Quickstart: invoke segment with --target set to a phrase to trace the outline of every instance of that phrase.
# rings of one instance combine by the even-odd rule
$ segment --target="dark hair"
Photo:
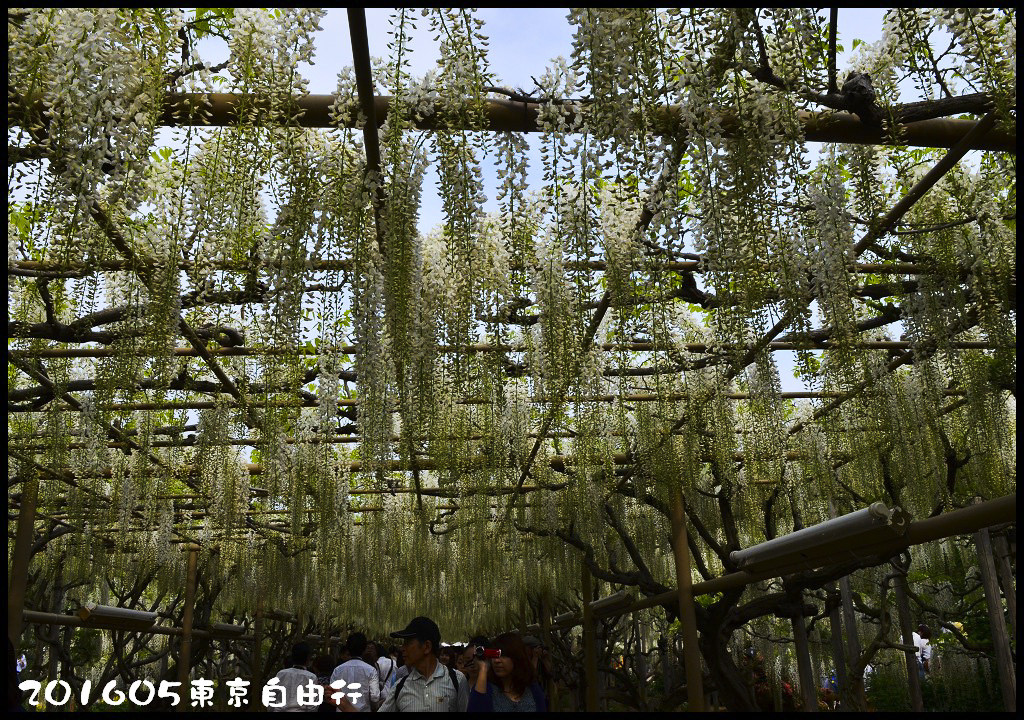
[[[922,623],[918,627],[919,635],[924,639],[930,639],[931,635],[931,630],[927,625]]]
[[[361,657],[365,650],[367,645],[367,639],[364,633],[358,632],[348,636],[346,643],[346,648],[353,658],[357,658]]]
[[[490,643],[486,636],[480,635],[472,637],[469,641],[469,645],[472,645],[486,647],[490,647]]]
[[[320,654],[312,661],[312,671],[318,676],[329,676],[331,675],[336,664],[330,656],[325,654]]]
[[[493,647],[500,649],[503,657],[509,658],[513,664],[512,671],[508,679],[514,692],[521,695],[526,692],[527,688],[534,682],[534,674],[533,665],[527,653],[527,649],[520,635],[511,632],[498,636],[493,642]]]
[[[311,648],[309,644],[305,642],[300,642],[293,645],[291,655],[293,664],[304,665],[307,663],[311,654]]]

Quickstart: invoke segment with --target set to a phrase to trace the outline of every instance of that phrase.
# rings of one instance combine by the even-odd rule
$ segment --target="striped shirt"
[[[458,684],[458,691],[453,687],[447,666],[437,662],[434,670],[430,677],[425,677],[415,668],[411,669],[400,692],[396,684],[381,707],[379,712],[465,712],[469,701],[469,685],[465,675],[459,671],[455,671]]]

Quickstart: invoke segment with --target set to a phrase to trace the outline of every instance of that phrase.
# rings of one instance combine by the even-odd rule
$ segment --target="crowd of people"
[[[395,643],[388,646],[369,641],[362,632],[349,635],[337,661],[324,653],[313,658],[309,644],[301,642],[293,647],[290,667],[282,669],[271,681],[283,702],[269,710],[284,712],[475,712],[546,712],[549,705],[540,680],[545,671],[545,648],[536,637],[509,632],[490,640],[483,636],[472,637],[465,645],[442,645],[439,627],[428,617],[416,617],[402,630],[390,633]],[[312,686],[323,687],[322,700],[317,706],[308,702]]]

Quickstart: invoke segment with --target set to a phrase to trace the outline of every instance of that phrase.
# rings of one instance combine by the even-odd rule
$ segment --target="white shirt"
[[[316,705],[299,705],[297,691],[300,686],[305,686],[311,679],[315,685],[318,679],[315,674],[307,670],[299,668],[286,668],[275,674],[281,685],[285,690],[285,704],[281,707],[271,707],[267,709],[272,712],[314,712],[318,709]]]
[[[382,656],[377,659],[377,666],[382,689],[392,687],[396,681],[396,674],[397,668],[394,660],[386,656]]]
[[[930,660],[931,656],[931,649],[929,640],[922,638],[917,632],[913,632],[912,636],[914,645],[918,648],[918,656],[920,661]]]
[[[331,684],[339,679],[344,680],[349,687],[344,691],[358,711],[369,712],[379,704],[380,698],[380,686],[378,669],[360,659],[356,658],[347,661],[335,668],[330,678]],[[360,693],[356,700],[351,700],[351,693]],[[352,684],[358,684],[359,688],[351,689]]]

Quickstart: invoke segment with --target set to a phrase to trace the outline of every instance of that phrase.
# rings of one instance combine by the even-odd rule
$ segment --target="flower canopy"
[[[650,595],[676,582],[667,508],[681,492],[690,522],[695,575],[711,578],[729,570],[728,552],[881,500],[918,518],[1015,492],[1015,11],[901,9],[887,12],[880,42],[859,46],[847,68],[836,68],[836,33],[828,13],[805,9],[581,9],[572,11],[573,57],[553,62],[531,90],[504,87],[489,69],[485,28],[470,10],[394,11],[388,38],[368,38],[374,66],[341,69],[334,98],[310,96],[298,65],[310,60],[322,10],[52,9],[9,10],[9,524],[32,493],[44,546],[31,560],[42,575],[77,579],[76,596],[85,601],[106,583],[152,573],[154,588],[181,585],[187,547],[201,548],[203,578],[216,588],[215,612],[251,614],[257,601],[313,619],[338,618],[377,631],[401,627],[414,615],[432,615],[446,634],[506,625],[530,597],[570,600],[584,564]],[[418,33],[439,42],[437,69],[421,78],[410,74],[410,43]],[[198,40],[220,36],[230,49],[227,64],[213,68],[196,53]],[[444,222],[422,228],[422,196],[439,195]],[[789,352],[805,391],[784,393],[780,370]]]

